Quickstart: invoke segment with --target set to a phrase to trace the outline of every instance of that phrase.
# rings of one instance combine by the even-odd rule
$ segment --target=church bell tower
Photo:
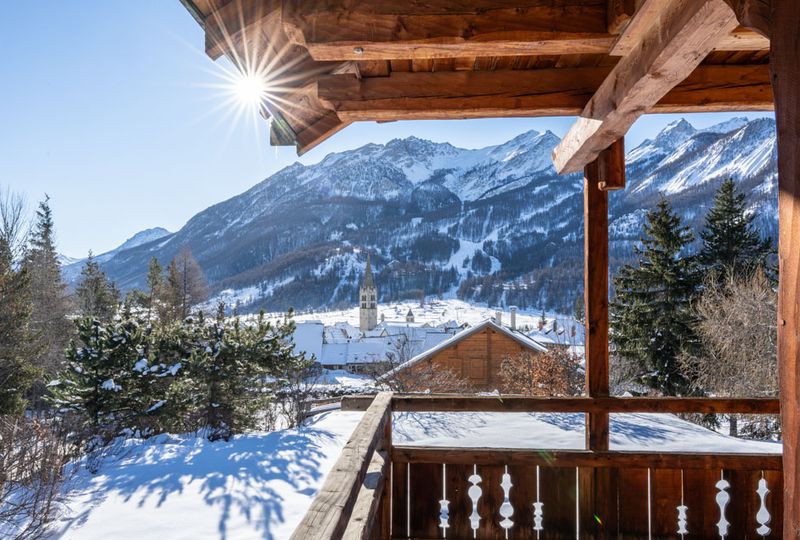
[[[370,256],[368,253],[365,272],[363,280],[359,290],[359,308],[360,330],[364,332],[374,329],[377,325],[377,289],[374,282],[371,266]]]

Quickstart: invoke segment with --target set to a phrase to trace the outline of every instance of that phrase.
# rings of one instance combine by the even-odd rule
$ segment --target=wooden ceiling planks
[[[567,79],[580,69],[600,69],[592,73],[609,73],[621,58],[608,54],[614,42],[627,36],[637,8],[662,3],[651,0],[434,0],[417,2],[330,0],[181,0],[206,26],[208,52],[212,57],[222,52],[240,63],[245,54],[269,55],[283,75],[278,95],[266,108],[281,121],[273,123],[272,143],[287,144],[292,141],[303,153],[352,121],[368,119],[386,121],[410,118],[464,118],[566,114],[578,114],[601,82],[595,74],[578,87]],[[708,110],[771,110],[771,94],[762,72],[700,70],[682,85],[651,106],[653,112]],[[768,64],[768,41],[760,34],[738,26],[719,40],[702,65],[733,65],[740,68]],[[351,73],[369,92],[357,99],[328,99],[332,95],[315,96],[317,80],[322,80],[322,93],[332,91],[329,85],[331,73]],[[400,80],[394,75],[406,74],[402,88],[412,91],[408,96],[393,96],[389,102],[377,95],[386,88],[372,79]],[[494,84],[495,96],[465,85]],[[536,80],[557,85],[544,92],[530,81]],[[430,97],[432,81],[444,85],[431,94],[439,96],[432,102]],[[515,80],[505,73],[516,73],[521,86],[514,90]],[[499,72],[494,79],[471,74]],[[549,72],[567,70],[558,77]],[[759,0],[724,0],[731,3]],[[560,100],[552,96],[564,91]]]

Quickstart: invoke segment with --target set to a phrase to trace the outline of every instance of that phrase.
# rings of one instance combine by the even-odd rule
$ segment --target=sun
[[[239,103],[244,106],[259,108],[267,96],[268,86],[265,79],[259,73],[241,73],[234,82],[234,92]]]

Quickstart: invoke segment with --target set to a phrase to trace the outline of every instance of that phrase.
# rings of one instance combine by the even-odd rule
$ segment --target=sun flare
[[[234,91],[237,99],[241,105],[247,106],[260,107],[267,95],[267,84],[264,78],[260,74],[254,73],[243,73],[236,80],[234,86]]]

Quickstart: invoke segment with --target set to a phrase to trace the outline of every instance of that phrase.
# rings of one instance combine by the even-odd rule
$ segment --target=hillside
[[[549,157],[559,138],[551,132],[528,131],[503,144],[479,149],[464,149],[411,137],[328,155],[318,164],[306,166],[297,163],[280,171],[245,192],[196,214],[181,230],[135,246],[121,247],[102,259],[103,269],[124,289],[142,287],[149,257],[155,256],[165,263],[188,244],[207,274],[214,293],[240,299],[245,310],[350,306],[354,301],[367,250],[371,251],[382,302],[429,295],[456,296],[464,300],[569,311],[580,291],[582,268],[582,179],[580,175],[557,176]],[[656,137],[627,152],[628,190],[610,195],[611,267],[628,260],[647,211],[664,193],[691,226],[700,226],[718,183],[731,176],[746,193],[763,235],[776,236],[775,124],[773,119],[734,119],[700,131],[684,120],[667,125]]]

